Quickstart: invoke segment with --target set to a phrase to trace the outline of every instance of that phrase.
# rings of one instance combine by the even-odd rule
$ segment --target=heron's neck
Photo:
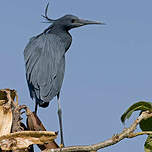
[[[54,34],[60,37],[64,44],[65,44],[66,50],[67,51],[68,50],[70,46],[72,41],[72,37],[69,32],[65,29],[60,28],[58,27],[52,26],[48,32],[50,34]]]
[[[49,33],[56,34],[60,36],[61,35],[65,35],[66,37],[67,33],[69,36],[69,32],[64,28],[60,26],[55,25],[51,25],[47,32]]]

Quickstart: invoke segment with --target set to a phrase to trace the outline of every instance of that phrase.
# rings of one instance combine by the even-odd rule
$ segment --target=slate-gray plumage
[[[41,107],[46,107],[48,106],[50,101],[56,96],[58,97],[58,102],[59,100],[59,96],[64,76],[65,66],[65,54],[67,50],[68,50],[70,46],[72,41],[72,37],[68,31],[73,28],[74,28],[89,24],[105,24],[103,23],[97,22],[79,19],[78,17],[71,15],[66,15],[56,20],[53,20],[47,17],[47,14],[48,4],[45,11],[45,16],[42,17],[44,17],[51,23],[52,23],[44,32],[35,37],[31,38],[24,51],[24,57],[26,69],[26,77],[30,93],[31,98],[35,100],[36,104],[35,113],[37,110],[37,104]],[[61,109],[59,102],[58,103],[58,112],[60,125],[61,137],[61,144],[65,145],[64,144],[63,141]]]
[[[72,39],[70,35],[66,33],[63,32],[63,35],[58,35],[62,33],[59,32],[55,34],[52,32],[54,32],[53,27],[47,33],[43,33],[41,36],[33,37],[25,49],[24,53],[24,57],[26,65],[26,76],[28,84],[31,97],[36,99],[36,101],[40,106],[44,107],[48,105],[48,104],[60,91],[64,75],[65,65],[65,53],[69,47],[71,43]]]

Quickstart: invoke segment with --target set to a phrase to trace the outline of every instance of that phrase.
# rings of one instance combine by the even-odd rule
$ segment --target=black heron
[[[59,98],[61,88],[64,76],[65,68],[65,54],[69,48],[71,44],[72,40],[72,36],[70,35],[69,30],[82,26],[90,24],[105,24],[99,22],[80,19],[78,17],[71,15],[66,15],[60,18],[55,20],[51,19],[47,16],[48,4],[45,10],[45,16],[42,16],[51,24],[46,30],[45,28],[44,32],[36,36],[31,38],[24,51],[24,57],[26,69],[26,77],[29,89],[30,95],[32,99],[34,98],[36,103],[35,106],[35,114],[37,111],[37,106],[44,107],[48,107],[50,101],[56,96],[57,96],[58,106],[58,113],[60,129],[61,140],[61,144],[64,146],[62,126],[62,113]]]

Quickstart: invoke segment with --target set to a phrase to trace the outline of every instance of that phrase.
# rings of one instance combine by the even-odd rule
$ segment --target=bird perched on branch
[[[63,137],[62,124],[62,113],[60,104],[59,100],[60,92],[64,76],[65,68],[65,54],[69,48],[71,44],[72,40],[72,36],[70,35],[69,30],[82,26],[90,24],[105,24],[100,22],[99,22],[80,19],[78,17],[71,15],[66,15],[60,18],[55,20],[51,19],[47,16],[48,4],[47,5],[45,10],[45,14],[43,17],[48,21],[46,22],[51,23],[51,24],[48,28],[44,30],[44,32],[36,36],[31,38],[24,51],[24,57],[26,69],[26,77],[29,89],[30,95],[33,100],[34,97],[35,101],[35,112],[36,114],[38,105],[41,107],[48,107],[50,101],[56,96],[57,96],[58,106],[58,112],[60,128],[61,142],[62,145],[64,145]]]

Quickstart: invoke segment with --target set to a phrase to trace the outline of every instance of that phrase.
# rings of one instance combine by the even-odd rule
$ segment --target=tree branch
[[[140,135],[151,134],[152,134],[152,132],[150,131],[146,131],[137,133],[133,133],[135,130],[137,126],[141,121],[141,120],[146,119],[152,117],[152,113],[151,113],[148,111],[144,111],[132,124],[129,128],[126,128],[119,134],[114,135],[113,137],[109,139],[99,143],[91,145],[81,146],[73,146],[62,148],[55,149],[51,149],[50,152],[61,152],[59,151],[65,152],[88,151],[96,151],[103,148],[113,145],[117,143],[126,138],[132,138]]]

